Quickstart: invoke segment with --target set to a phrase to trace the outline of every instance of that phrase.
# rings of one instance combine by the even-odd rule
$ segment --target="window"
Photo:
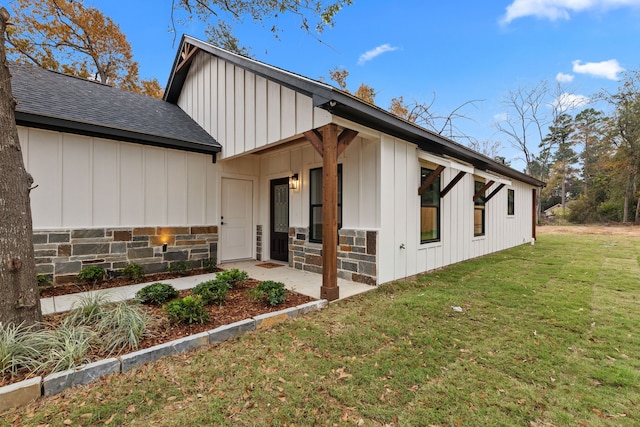
[[[429,187],[425,189],[421,196],[420,213],[420,242],[423,243],[438,241],[440,240],[440,176],[438,176]],[[419,186],[434,170],[422,167],[420,177],[421,181]]]
[[[507,215],[514,215],[515,213],[515,191],[512,189],[508,189],[507,200]]]
[[[309,242],[322,243],[322,205],[323,201],[322,196],[322,168],[310,169],[310,215]],[[338,229],[342,228],[342,165],[338,165]]]
[[[480,196],[474,202],[474,236],[485,236],[485,207],[484,194],[480,194]],[[484,187],[485,183],[480,181],[474,181],[474,195],[476,194]]]

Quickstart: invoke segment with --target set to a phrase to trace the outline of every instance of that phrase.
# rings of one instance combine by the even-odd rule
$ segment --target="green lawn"
[[[327,309],[258,333],[252,333],[200,351],[171,358],[84,388],[77,388],[22,410],[5,414],[0,425],[118,425],[194,426],[199,425],[267,425],[534,426],[640,426],[640,240],[631,237],[583,235],[542,235],[535,246],[527,245],[425,275],[416,281],[391,283],[367,294],[330,305]],[[453,311],[452,306],[463,307],[463,313]]]

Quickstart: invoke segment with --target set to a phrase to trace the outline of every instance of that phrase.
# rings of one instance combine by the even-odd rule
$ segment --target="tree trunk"
[[[566,216],[566,186],[568,170],[568,165],[566,161],[564,164],[562,181],[562,185],[561,192],[562,192],[561,197],[562,213],[563,217]]]
[[[631,174],[629,174],[627,178],[624,195],[623,215],[622,222],[626,224],[629,220],[629,210],[630,196],[632,179],[631,178]]]
[[[15,121],[15,108],[16,102],[11,92],[10,74],[6,64],[5,41],[5,31],[9,15],[5,8],[0,8],[0,124],[2,131],[0,137],[0,170],[2,174],[0,181],[0,295],[0,324],[21,323],[31,324],[41,320],[41,309],[36,278],[29,192],[33,180],[25,169]]]

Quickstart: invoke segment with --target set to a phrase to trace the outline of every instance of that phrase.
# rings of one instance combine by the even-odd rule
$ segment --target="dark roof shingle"
[[[211,154],[221,151],[221,145],[181,109],[177,105],[158,99],[134,93],[92,81],[42,69],[31,65],[10,63],[9,67],[12,75],[12,88],[14,96],[18,102],[16,109],[16,123],[23,125],[121,140]]]

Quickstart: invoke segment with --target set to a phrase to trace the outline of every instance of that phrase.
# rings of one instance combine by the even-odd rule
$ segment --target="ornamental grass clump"
[[[231,285],[227,282],[218,278],[200,283],[191,290],[194,295],[200,296],[204,305],[208,305],[215,304],[220,306],[224,304]]]
[[[105,309],[95,328],[100,338],[101,342],[100,347],[110,354],[117,353],[128,349],[137,350],[140,342],[146,335],[149,328],[155,323],[156,319],[146,313],[139,304],[121,301],[110,305]]]
[[[56,372],[70,369],[89,362],[88,355],[92,346],[97,340],[97,334],[88,327],[63,323],[52,329],[46,329],[39,331],[34,334],[34,339],[41,350],[41,355],[34,370],[36,372]]]
[[[178,292],[172,285],[158,282],[146,286],[136,293],[136,299],[145,304],[156,305],[161,305],[178,296]]]
[[[42,350],[34,336],[35,329],[33,326],[15,325],[14,323],[4,324],[0,323],[0,375],[4,375],[9,374],[14,375],[22,368],[32,369],[36,367]]]

